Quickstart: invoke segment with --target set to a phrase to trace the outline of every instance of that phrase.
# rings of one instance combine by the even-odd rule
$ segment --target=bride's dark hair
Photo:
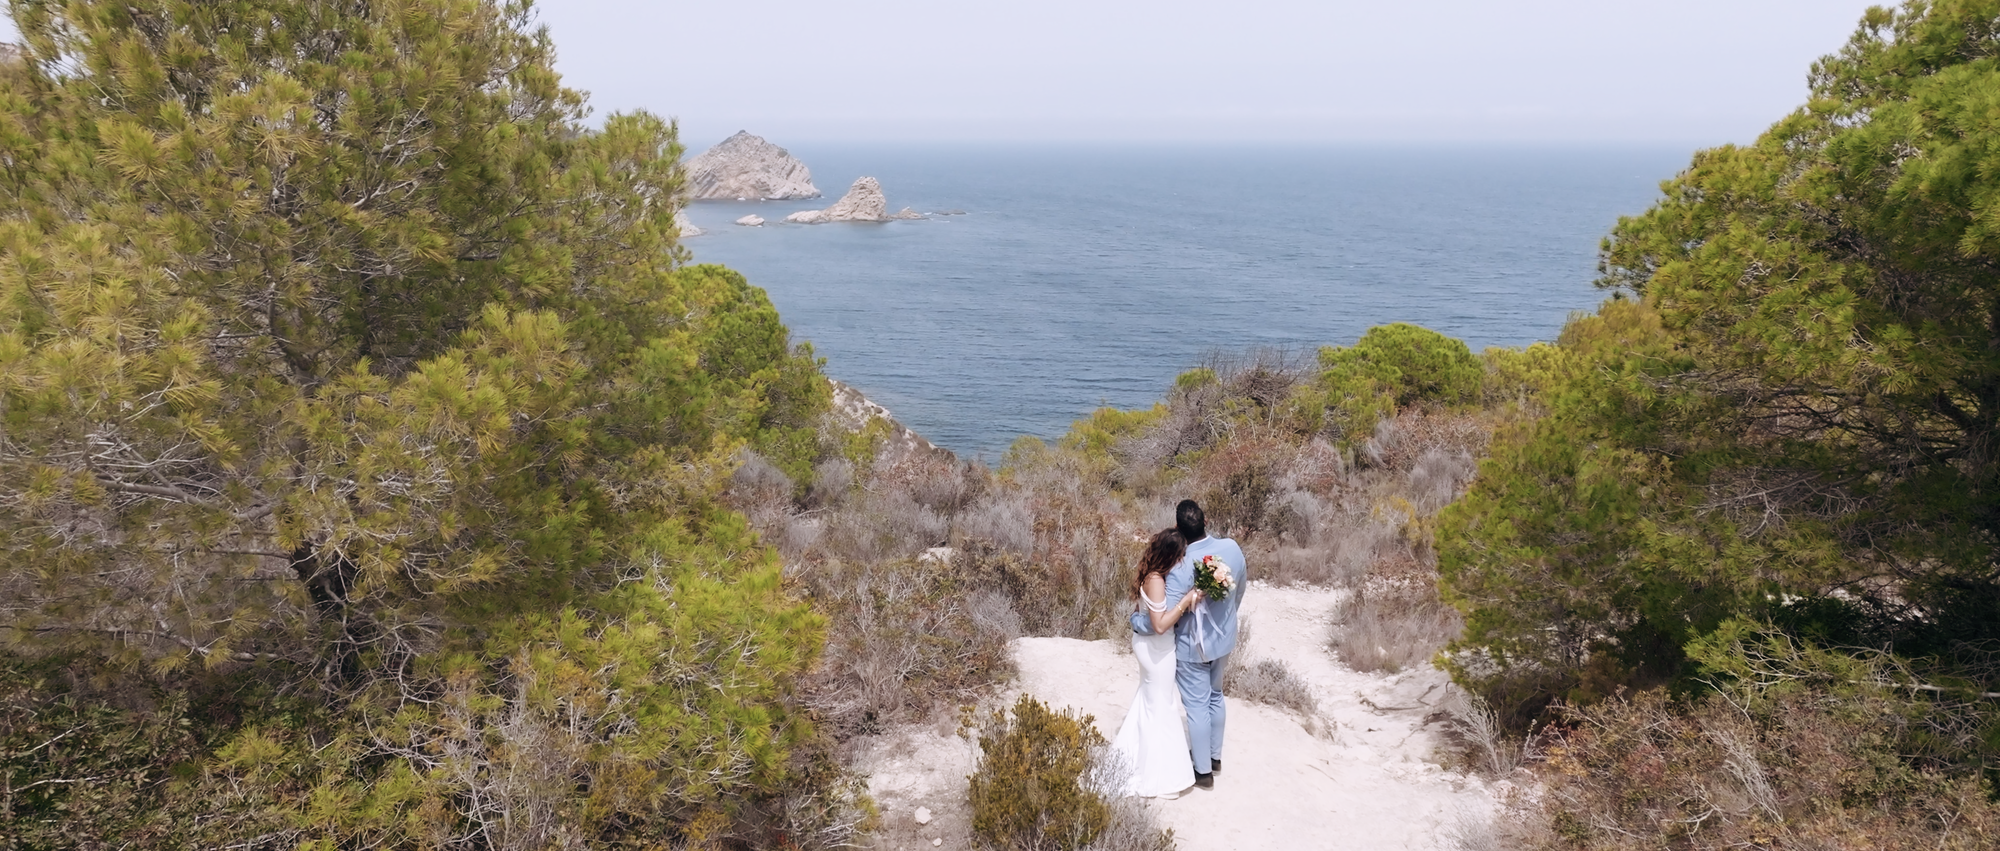
[[[1140,597],[1146,577],[1153,573],[1166,574],[1186,554],[1186,540],[1176,528],[1169,528],[1158,533],[1148,542],[1140,559],[1138,569],[1131,583],[1130,594],[1135,599]]]

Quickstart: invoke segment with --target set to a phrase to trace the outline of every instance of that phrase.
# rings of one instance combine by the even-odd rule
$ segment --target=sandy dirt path
[[[1431,760],[1438,731],[1425,723],[1447,692],[1447,676],[1426,666],[1395,675],[1361,674],[1339,664],[1325,646],[1336,591],[1254,585],[1242,604],[1252,635],[1239,663],[1276,658],[1310,684],[1321,707],[1318,735],[1290,711],[1238,699],[1231,700],[1223,769],[1213,790],[1194,790],[1179,799],[1150,802],[1164,826],[1173,828],[1182,851],[1202,849],[1449,849],[1448,833],[1462,818],[1479,818],[1495,809],[1494,791],[1478,778],[1443,770]],[[876,848],[971,847],[963,801],[966,777],[976,765],[976,747],[940,722],[880,738],[860,761],[885,820]],[[1092,715],[1106,737],[1114,735],[1137,689],[1137,668],[1128,648],[1112,641],[1088,642],[1061,638],[1024,638],[1013,643],[1020,678],[999,698],[1009,705],[1020,692]],[[913,820],[917,806],[932,811],[931,823],[919,825]]]

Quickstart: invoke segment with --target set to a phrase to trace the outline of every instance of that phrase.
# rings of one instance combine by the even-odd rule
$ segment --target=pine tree
[[[1622,220],[1604,245],[1602,283],[1636,295],[1571,325],[1545,399],[1549,417],[1501,441],[1469,498],[1446,514],[1440,552],[1447,586],[1470,616],[1466,648],[1486,648],[1518,671],[1553,678],[1548,690],[1592,697],[1620,684],[1663,682],[1691,673],[1682,647],[1733,617],[1771,618],[1819,641],[1881,647],[1946,661],[1961,649],[2000,638],[2000,482],[2000,285],[1996,214],[2000,190],[2000,131],[1985,106],[2000,89],[2000,65],[1993,53],[2000,2],[1941,0],[1869,10],[1848,45],[1813,66],[1810,101],[1749,145],[1701,151],[1646,214]]]
[[[231,771],[290,763],[308,781],[292,800],[302,837],[435,847],[549,847],[599,835],[713,831],[730,798],[773,785],[803,728],[784,696],[819,644],[817,619],[781,589],[777,560],[716,497],[740,450],[749,445],[797,474],[811,469],[814,425],[830,394],[808,349],[793,346],[764,293],[724,268],[686,265],[671,218],[683,202],[675,127],[649,114],[617,114],[590,128],[582,94],[562,87],[529,4],[442,0],[391,2],[16,2],[11,7],[27,45],[20,63],[0,69],[0,639],[21,654],[81,653],[166,675],[185,666],[261,665],[318,684],[354,726],[331,743],[250,730]]]

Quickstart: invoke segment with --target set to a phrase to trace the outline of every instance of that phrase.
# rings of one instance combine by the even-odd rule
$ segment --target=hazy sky
[[[557,40],[560,68],[571,85],[591,91],[598,113],[642,108],[680,119],[686,141],[698,148],[742,128],[785,142],[901,139],[1175,141],[1630,141],[1707,144],[1748,140],[1803,100],[1811,61],[1842,46],[1868,2],[1859,0],[1453,0],[1390,3],[1379,0],[1012,0],[976,3],[947,0],[738,0],[542,0],[540,15]]]
[[[590,91],[596,112],[645,109],[680,120],[684,139],[696,150],[742,128],[788,143],[903,140],[1044,141],[1504,141],[1714,143],[1748,140],[1803,100],[1809,65],[1844,44],[1868,0],[1229,0],[1011,0],[977,3],[960,0],[541,0],[538,14],[557,40],[560,68],[570,85]],[[0,39],[14,39],[12,24],[0,20]]]

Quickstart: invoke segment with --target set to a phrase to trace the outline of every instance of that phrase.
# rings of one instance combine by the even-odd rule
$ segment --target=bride
[[[1191,591],[1170,607],[1165,600],[1165,576],[1186,554],[1186,542],[1176,530],[1169,529],[1155,535],[1147,545],[1132,583],[1133,594],[1150,621],[1152,635],[1133,635],[1133,648],[1141,673],[1139,689],[1112,746],[1133,773],[1125,794],[1153,797],[1173,797],[1191,787],[1195,781],[1186,734],[1180,715],[1181,703],[1177,686],[1174,624],[1202,598],[1199,591]]]

